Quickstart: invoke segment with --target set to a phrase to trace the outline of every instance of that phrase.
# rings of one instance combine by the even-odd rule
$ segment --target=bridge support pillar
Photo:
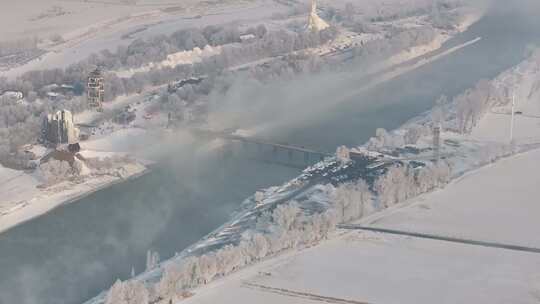
[[[304,162],[307,163],[309,162],[309,154],[308,152],[304,152]]]

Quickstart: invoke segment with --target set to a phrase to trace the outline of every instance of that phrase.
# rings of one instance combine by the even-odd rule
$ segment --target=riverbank
[[[43,181],[36,174],[28,173],[0,167],[0,193],[2,193],[2,203],[0,203],[0,234],[8,230],[49,212],[64,205],[71,203],[88,196],[96,192],[107,188],[117,184],[138,178],[150,172],[151,166],[150,162],[143,163],[138,162],[131,164],[127,164],[121,167],[117,174],[88,176],[81,181],[74,182],[70,181],[66,181],[46,187],[42,187]]]

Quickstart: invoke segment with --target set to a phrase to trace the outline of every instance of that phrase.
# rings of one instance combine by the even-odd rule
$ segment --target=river
[[[260,188],[280,184],[297,175],[301,170],[250,159],[241,151],[237,151],[237,156],[224,160],[221,154],[196,156],[198,143],[194,143],[190,153],[184,153],[185,146],[170,147],[152,172],[140,178],[108,188],[10,230],[0,235],[0,303],[40,304],[67,303],[79,304],[107,288],[118,278],[129,278],[132,266],[137,273],[144,269],[146,250],[151,249],[159,252],[163,258],[172,256],[225,222],[242,201]],[[444,49],[481,36],[481,41],[378,86],[363,94],[341,103],[322,113],[314,113],[309,119],[293,125],[278,126],[260,135],[275,141],[304,145],[324,151],[332,151],[339,145],[353,146],[365,142],[379,126],[392,130],[415,116],[431,108],[435,100],[442,94],[453,96],[472,86],[480,79],[493,77],[522,60],[529,43],[540,41],[539,35],[527,19],[515,14],[494,13],[485,17],[466,31],[448,42]]]

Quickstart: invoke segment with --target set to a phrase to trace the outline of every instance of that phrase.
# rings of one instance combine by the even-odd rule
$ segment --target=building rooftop
[[[89,77],[101,77],[103,76],[102,71],[98,68],[97,68],[89,74]]]

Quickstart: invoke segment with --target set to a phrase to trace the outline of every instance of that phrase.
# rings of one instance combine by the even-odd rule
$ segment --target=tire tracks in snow
[[[243,282],[242,287],[261,291],[266,292],[273,293],[285,296],[300,298],[305,299],[327,303],[338,304],[370,304],[367,302],[359,301],[325,296],[304,292],[290,290],[290,289],[270,287],[268,286],[252,283],[247,282]]]

